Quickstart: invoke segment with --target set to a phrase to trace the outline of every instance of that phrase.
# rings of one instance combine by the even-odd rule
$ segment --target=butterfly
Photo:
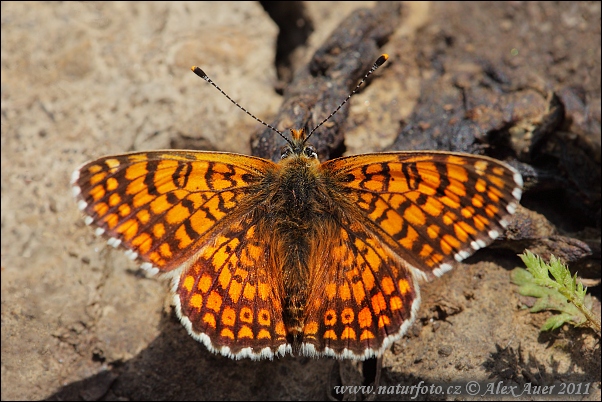
[[[106,236],[110,245],[123,248],[132,260],[139,260],[146,271],[171,278],[175,311],[189,334],[212,351],[233,358],[270,359],[288,354],[356,359],[378,357],[406,332],[416,317],[420,301],[419,281],[435,278],[452,269],[453,263],[464,259],[499,237],[517,208],[522,192],[522,177],[513,167],[489,157],[458,153],[426,151],[376,153],[344,157],[320,162],[315,148],[307,141],[315,130],[293,129],[286,145],[278,162],[234,153],[174,150],[139,152],[103,157],[82,165],[72,176],[73,193],[88,225],[95,227],[96,234]],[[365,78],[387,59],[383,54]],[[210,81],[200,68],[195,73]]]

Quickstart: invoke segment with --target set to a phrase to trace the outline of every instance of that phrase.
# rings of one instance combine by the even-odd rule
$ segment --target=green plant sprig
[[[561,312],[549,318],[543,325],[541,330],[554,330],[565,323],[569,323],[577,326],[586,325],[595,330],[600,337],[601,329],[600,320],[591,312],[592,301],[591,296],[587,295],[587,289],[577,279],[577,275],[572,276],[566,265],[554,256],[550,256],[550,264],[546,263],[538,256],[527,250],[523,254],[519,255],[527,267],[527,271],[520,268],[515,269],[512,274],[512,279],[514,283],[520,286],[519,291],[522,295],[537,297],[537,301],[530,311],[535,312],[545,310],[553,310]]]

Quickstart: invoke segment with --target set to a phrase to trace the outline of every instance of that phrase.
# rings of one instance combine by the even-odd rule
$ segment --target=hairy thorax
[[[270,240],[270,252],[279,272],[275,274],[282,277],[284,286],[283,293],[284,321],[289,332],[295,337],[303,332],[304,313],[307,303],[314,267],[310,266],[310,259],[317,242],[327,241],[330,224],[341,219],[341,208],[334,206],[332,198],[332,179],[320,169],[319,160],[296,155],[281,161],[273,172],[266,178],[265,197],[262,204],[263,213],[271,218],[263,220],[269,226],[264,228],[264,236]]]

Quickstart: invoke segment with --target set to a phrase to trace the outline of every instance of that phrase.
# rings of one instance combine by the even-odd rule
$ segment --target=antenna
[[[327,117],[314,128],[310,132],[305,139],[304,144],[314,132],[336,114],[349,100],[359,89],[361,86],[372,73],[388,60],[388,54],[382,54],[375,62],[371,68],[364,76],[355,88],[339,106]]]
[[[203,70],[196,66],[192,66],[191,69],[195,74],[206,81],[213,86],[218,90],[229,100],[248,115],[260,123],[274,131],[280,135],[289,145],[293,145],[291,141],[283,135],[284,134],[271,125],[258,118],[243,107],[226,94],[218,85],[211,80]]]
[[[292,141],[285,137],[283,133],[271,125],[258,118],[227,95],[216,83],[211,80],[203,70],[196,66],[192,66],[191,69],[195,74],[206,81],[218,90],[229,100],[248,115],[260,123],[279,134],[288,144],[294,147]],[[336,114],[349,100],[359,89],[369,76],[377,70],[380,66],[386,62],[388,58],[388,54],[382,54],[375,62],[369,71],[364,76],[355,88],[339,106],[327,117],[314,128],[309,133],[303,141],[304,144],[314,132]]]

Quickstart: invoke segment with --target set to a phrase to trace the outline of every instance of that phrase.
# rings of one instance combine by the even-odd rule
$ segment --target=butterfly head
[[[311,145],[306,142],[309,137],[305,129],[296,130],[291,128],[291,132],[292,140],[287,139],[288,144],[281,149],[281,160],[293,157],[293,156],[318,161],[318,155],[316,149]]]

